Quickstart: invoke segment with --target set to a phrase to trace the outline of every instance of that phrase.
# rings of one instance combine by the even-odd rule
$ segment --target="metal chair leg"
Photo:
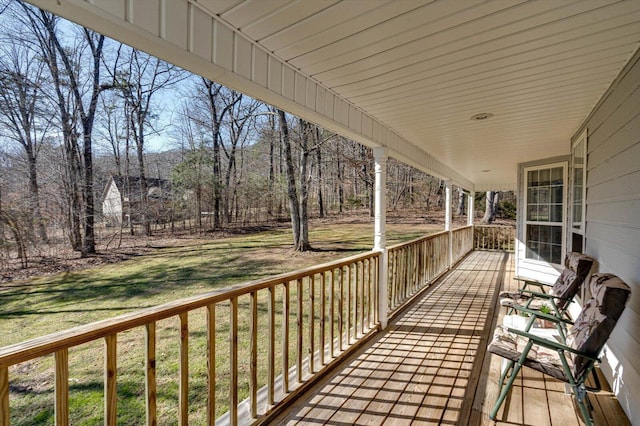
[[[502,389],[494,407],[489,416],[490,420],[495,420],[498,411],[503,403],[511,388],[517,376],[519,371],[522,367],[527,357],[528,353],[533,345],[533,342],[529,341],[526,346],[521,355],[518,361],[513,365],[515,361],[510,361],[512,369],[511,374],[506,384]],[[506,372],[510,370],[508,369],[503,372],[504,377]],[[500,380],[504,380],[503,376]]]
[[[499,380],[499,388],[501,389],[504,384],[504,381],[507,376],[513,369],[513,367],[515,363],[515,361],[508,360],[508,363],[506,367],[503,371]]]
[[[494,407],[489,416],[490,420],[495,420],[498,411],[503,403],[511,388],[516,378],[518,373],[522,366],[518,361],[513,368],[511,374],[506,384],[502,389]],[[511,363],[515,363],[512,360]]]

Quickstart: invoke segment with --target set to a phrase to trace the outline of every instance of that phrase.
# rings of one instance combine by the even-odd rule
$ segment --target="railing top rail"
[[[111,318],[83,325],[0,348],[0,366],[10,366],[39,357],[48,355],[64,348],[68,348],[102,338],[106,336],[167,318],[212,304],[217,303],[277,285],[339,268],[353,263],[381,256],[380,252],[373,251],[314,266],[258,280],[232,286],[191,297],[185,298]]]
[[[439,231],[439,232],[425,236],[421,237],[405,242],[395,244],[388,247],[387,250],[390,251],[401,248],[401,247],[409,245],[423,241],[436,238],[447,234],[449,231]],[[465,226],[461,227],[451,230],[453,232],[462,230],[473,227],[470,224]]]

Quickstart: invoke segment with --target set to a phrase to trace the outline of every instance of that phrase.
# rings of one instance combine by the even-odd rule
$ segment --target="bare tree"
[[[182,144],[184,154],[181,162],[173,169],[171,179],[177,190],[190,195],[187,199],[193,201],[193,214],[198,232],[203,232],[202,216],[205,194],[206,183],[211,181],[211,173],[212,159],[207,138],[208,132],[200,126],[196,125],[193,120],[189,118],[190,110],[189,105],[183,105],[183,111],[179,129],[178,137]]]
[[[114,91],[104,93],[100,100],[101,113],[97,121],[98,126],[97,130],[101,140],[107,143],[106,148],[113,156],[115,167],[115,175],[120,176],[127,173],[126,157],[125,159],[128,146],[129,136],[129,127],[128,122],[124,114],[124,109],[120,104],[120,99]]]
[[[130,130],[130,135],[135,143],[138,166],[138,174],[140,181],[141,214],[144,234],[151,235],[151,224],[149,215],[148,186],[144,158],[146,137],[151,133],[158,132],[153,127],[152,120],[159,118],[152,110],[154,106],[153,101],[158,92],[169,88],[187,76],[180,68],[135,49],[120,44],[112,73],[113,87],[119,90],[124,100],[125,112]]]
[[[3,43],[0,53],[0,122],[7,131],[5,137],[17,142],[23,150],[26,157],[28,174],[28,193],[27,197],[30,209],[32,227],[36,230],[41,242],[48,242],[47,234],[41,211],[40,202],[37,166],[38,155],[41,142],[46,136],[51,124],[51,116],[43,110],[44,97],[41,86],[45,84],[43,75],[44,69],[43,63],[38,60],[33,51],[17,40]]]
[[[231,222],[232,211],[238,212],[234,207],[237,195],[237,189],[239,182],[237,182],[238,171],[237,164],[237,155],[238,151],[244,144],[252,127],[250,124],[255,118],[255,114],[261,103],[250,98],[246,98],[240,93],[233,91],[229,91],[227,96],[224,97],[224,103],[227,110],[226,130],[228,143],[222,143],[221,146],[227,161],[223,188],[224,194],[223,199],[225,218],[227,224]]]
[[[207,116],[198,120],[210,130],[213,147],[212,153],[213,157],[213,180],[214,202],[213,210],[214,222],[214,228],[219,228],[221,225],[221,216],[223,199],[222,160],[222,126],[224,118],[235,104],[241,101],[242,97],[239,92],[234,92],[228,93],[228,89],[209,80],[203,78],[204,91]]]
[[[58,107],[66,155],[69,162],[69,186],[72,229],[72,244],[84,256],[95,253],[95,235],[94,224],[95,220],[92,135],[99,94],[105,87],[101,86],[100,78],[102,53],[104,45],[105,37],[85,28],[80,29],[81,36],[76,39],[77,44],[70,47],[64,46],[62,40],[68,40],[60,36],[58,26],[59,18],[50,13],[20,3],[42,57],[50,72],[55,92],[54,98]],[[82,242],[78,248],[78,235],[74,234],[79,221],[83,227]],[[78,124],[80,128],[81,144],[77,135]],[[75,195],[80,188],[80,197]]]

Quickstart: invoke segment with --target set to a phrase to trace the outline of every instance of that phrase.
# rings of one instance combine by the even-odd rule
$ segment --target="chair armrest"
[[[558,323],[562,323],[570,325],[574,324],[573,322],[565,318],[561,318],[556,316],[552,314],[547,314],[537,310],[526,308],[526,307],[514,304],[514,305],[510,307],[517,311],[531,315],[535,317],[547,320],[551,322]]]
[[[525,290],[528,286],[535,286],[539,287],[542,291],[545,291],[545,288],[548,288],[553,286],[553,284],[545,283],[537,280],[526,278],[515,276],[514,280],[523,282],[521,283],[519,291]]]
[[[583,357],[593,361],[599,361],[598,358],[584,352],[575,349],[559,342],[543,338],[543,337],[532,334],[528,332],[512,328],[508,328],[508,331],[526,338],[532,341],[533,343],[550,349],[566,351]]]
[[[524,289],[525,288],[517,290],[519,293],[525,295],[529,296],[533,298],[539,298],[550,299],[555,298],[555,297],[547,293],[537,292],[532,290]]]
[[[553,286],[553,284],[551,283],[547,283],[537,280],[534,279],[517,276],[513,277],[513,279],[517,281],[521,281],[528,284],[533,284],[533,285],[549,287]]]
[[[550,300],[551,299],[566,300],[570,300],[574,298],[556,296],[546,293],[537,292],[530,290],[525,289],[521,289],[517,291],[520,292],[518,293],[524,294],[533,298],[538,298]]]

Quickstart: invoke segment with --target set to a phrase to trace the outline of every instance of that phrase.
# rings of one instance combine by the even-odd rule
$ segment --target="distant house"
[[[104,218],[107,224],[118,225],[123,222],[130,223],[131,220],[134,223],[139,222],[141,215],[140,203],[142,199],[141,188],[141,178],[136,176],[111,176],[107,182],[102,195],[102,206]],[[169,181],[164,179],[150,178],[146,178],[148,203],[147,214],[151,214],[154,221],[160,221],[164,212],[169,209],[171,198],[171,186]]]

